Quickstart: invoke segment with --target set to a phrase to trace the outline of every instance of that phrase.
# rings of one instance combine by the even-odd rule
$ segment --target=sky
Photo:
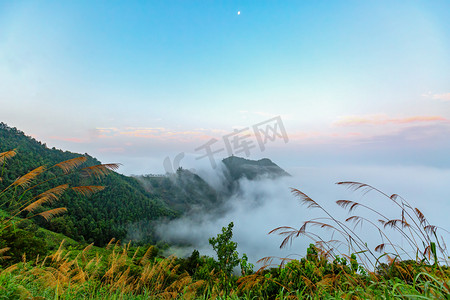
[[[329,165],[414,166],[446,169],[450,167],[450,30],[450,3],[445,1],[239,1],[66,1],[0,1],[0,120],[53,147],[93,155],[102,161],[123,163],[119,171],[125,174],[165,173],[163,161],[167,158],[173,166],[176,154],[185,153],[180,164],[190,167],[210,164],[203,146],[211,142],[215,160],[234,154],[254,159],[269,157],[285,168]],[[270,120],[278,116],[288,139],[280,138],[280,131],[262,147],[258,144],[253,126]],[[225,137],[231,140],[240,137],[235,146],[248,142],[253,146],[247,153],[238,148],[227,151]]]
[[[193,163],[205,153],[195,150],[214,138],[218,140],[213,146],[217,149],[224,148],[224,136],[247,127],[254,146],[248,158],[270,157],[287,167],[322,164],[398,164],[450,167],[448,156],[450,125],[450,3],[445,1],[341,1],[332,3],[328,1],[135,1],[96,2],[85,1],[0,1],[0,119],[50,146],[94,155],[104,162],[121,162],[124,174],[164,173],[163,160],[183,152]],[[257,146],[252,126],[280,116],[290,142],[275,140],[262,150]],[[228,156],[229,152],[223,151],[215,155],[217,159]]]
[[[207,230],[202,236],[209,236],[233,220],[240,245],[266,235],[268,229],[283,225],[294,225],[308,216],[289,194],[289,186],[293,186],[320,200],[333,203],[341,193],[333,184],[337,181],[354,180],[368,183],[390,194],[398,193],[420,208],[436,224],[448,228],[450,162],[450,1],[102,1],[0,1],[0,120],[53,147],[92,155],[104,163],[122,163],[119,172],[126,174],[166,173],[180,166],[197,169],[206,174],[213,171],[212,166],[231,154],[256,159],[267,157],[295,176],[288,183],[264,184],[265,202],[249,218],[246,203],[232,200],[233,210],[206,226],[182,223],[172,225],[175,233],[179,227]],[[261,250],[266,242],[262,239],[251,246]],[[213,152],[213,164],[206,155],[207,149]],[[247,195],[253,195],[254,188],[249,184]],[[255,250],[253,257],[265,255]],[[263,228],[257,233],[246,229]]]

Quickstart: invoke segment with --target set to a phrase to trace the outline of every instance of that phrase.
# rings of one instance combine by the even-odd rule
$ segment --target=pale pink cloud
[[[429,122],[448,122],[449,120],[441,116],[415,116],[400,118],[393,118],[386,115],[374,115],[360,116],[355,115],[351,116],[343,116],[332,125],[339,126],[345,126],[368,125],[376,125],[399,124],[407,124]]]
[[[220,129],[210,129],[200,128],[196,128],[195,131],[206,132],[204,133],[209,133],[217,135],[225,135],[230,133],[231,132],[226,130]]]
[[[450,93],[432,94],[434,93],[429,92],[421,96],[428,98],[435,100],[448,101],[450,101]]]
[[[403,124],[404,123],[426,122],[439,121],[443,121],[447,122],[449,120],[441,116],[414,116],[412,117],[392,119],[388,120],[388,122],[393,123]]]
[[[106,138],[116,136],[119,131],[117,128],[112,128],[113,127],[109,128],[95,128],[97,137],[102,138]]]

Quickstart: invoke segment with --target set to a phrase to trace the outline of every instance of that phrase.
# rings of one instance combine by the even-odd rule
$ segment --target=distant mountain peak
[[[237,180],[244,177],[251,180],[260,177],[267,176],[271,178],[275,178],[283,176],[289,176],[291,175],[267,158],[263,158],[258,160],[252,160],[236,156],[233,155],[222,160],[222,161],[227,168],[233,180]]]

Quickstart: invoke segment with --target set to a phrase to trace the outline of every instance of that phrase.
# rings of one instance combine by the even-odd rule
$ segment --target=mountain
[[[128,227],[134,223],[145,221],[150,223],[160,218],[175,218],[178,214],[161,199],[148,193],[135,178],[114,173],[102,178],[83,178],[79,176],[67,176],[44,184],[33,190],[34,196],[58,185],[67,183],[71,186],[88,185],[102,185],[106,187],[103,191],[97,193],[88,198],[80,196],[71,191],[66,192],[60,197],[59,201],[48,208],[65,206],[68,210],[66,214],[54,218],[49,222],[36,220],[40,225],[50,230],[64,234],[78,241],[94,242],[98,245],[103,245],[109,242],[112,238],[121,239],[126,237]],[[18,154],[9,160],[2,175],[2,180],[0,184],[0,191],[2,190],[17,178],[42,165],[49,167],[63,161],[84,155],[87,159],[84,166],[90,166],[100,164],[98,160],[88,155],[59,150],[54,148],[50,149],[44,144],[26,135],[21,131],[0,122],[0,152],[16,149]],[[40,175],[39,180],[44,181],[53,177],[56,169],[49,169],[44,173]],[[148,235],[149,241],[153,241],[151,231]],[[0,198],[0,205],[8,199]]]
[[[200,209],[209,210],[215,210],[219,209],[224,200],[236,192],[239,186],[239,181],[242,177],[251,180],[256,180],[263,177],[273,178],[277,178],[281,176],[290,176],[289,174],[270,160],[266,158],[256,161],[232,156],[222,160],[226,168],[224,179],[224,185],[227,189],[216,190],[212,187],[203,179],[196,174],[183,168],[179,168],[176,173],[163,175],[152,175],[134,176],[140,181],[147,192],[153,196],[164,200],[168,206],[181,214]]]
[[[258,179],[256,178],[260,177],[264,177],[275,178],[285,176],[289,176],[291,175],[270,160],[271,159],[265,158],[256,161],[234,156],[229,157],[221,160],[228,170],[232,181],[236,181],[242,178],[246,178],[250,180]]]
[[[163,176],[148,175],[136,176],[136,178],[140,181],[147,192],[155,197],[163,199],[169,207],[180,213],[185,213],[197,208],[206,209],[212,209],[216,207],[220,204],[221,200],[220,194],[201,178],[187,169],[179,168],[176,173]]]

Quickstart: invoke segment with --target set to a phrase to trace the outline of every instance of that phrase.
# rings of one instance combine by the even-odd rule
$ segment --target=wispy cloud
[[[423,97],[435,100],[448,101],[450,101],[450,92],[448,93],[435,94],[430,92],[426,93],[421,95],[423,96]]]
[[[373,115],[360,116],[356,115],[346,116],[341,117],[338,121],[334,122],[333,125],[338,126],[346,126],[369,125],[376,125],[399,124],[408,124],[428,122],[448,122],[449,120],[441,116],[420,116],[402,117],[404,118],[396,117],[390,117],[383,114]]]

